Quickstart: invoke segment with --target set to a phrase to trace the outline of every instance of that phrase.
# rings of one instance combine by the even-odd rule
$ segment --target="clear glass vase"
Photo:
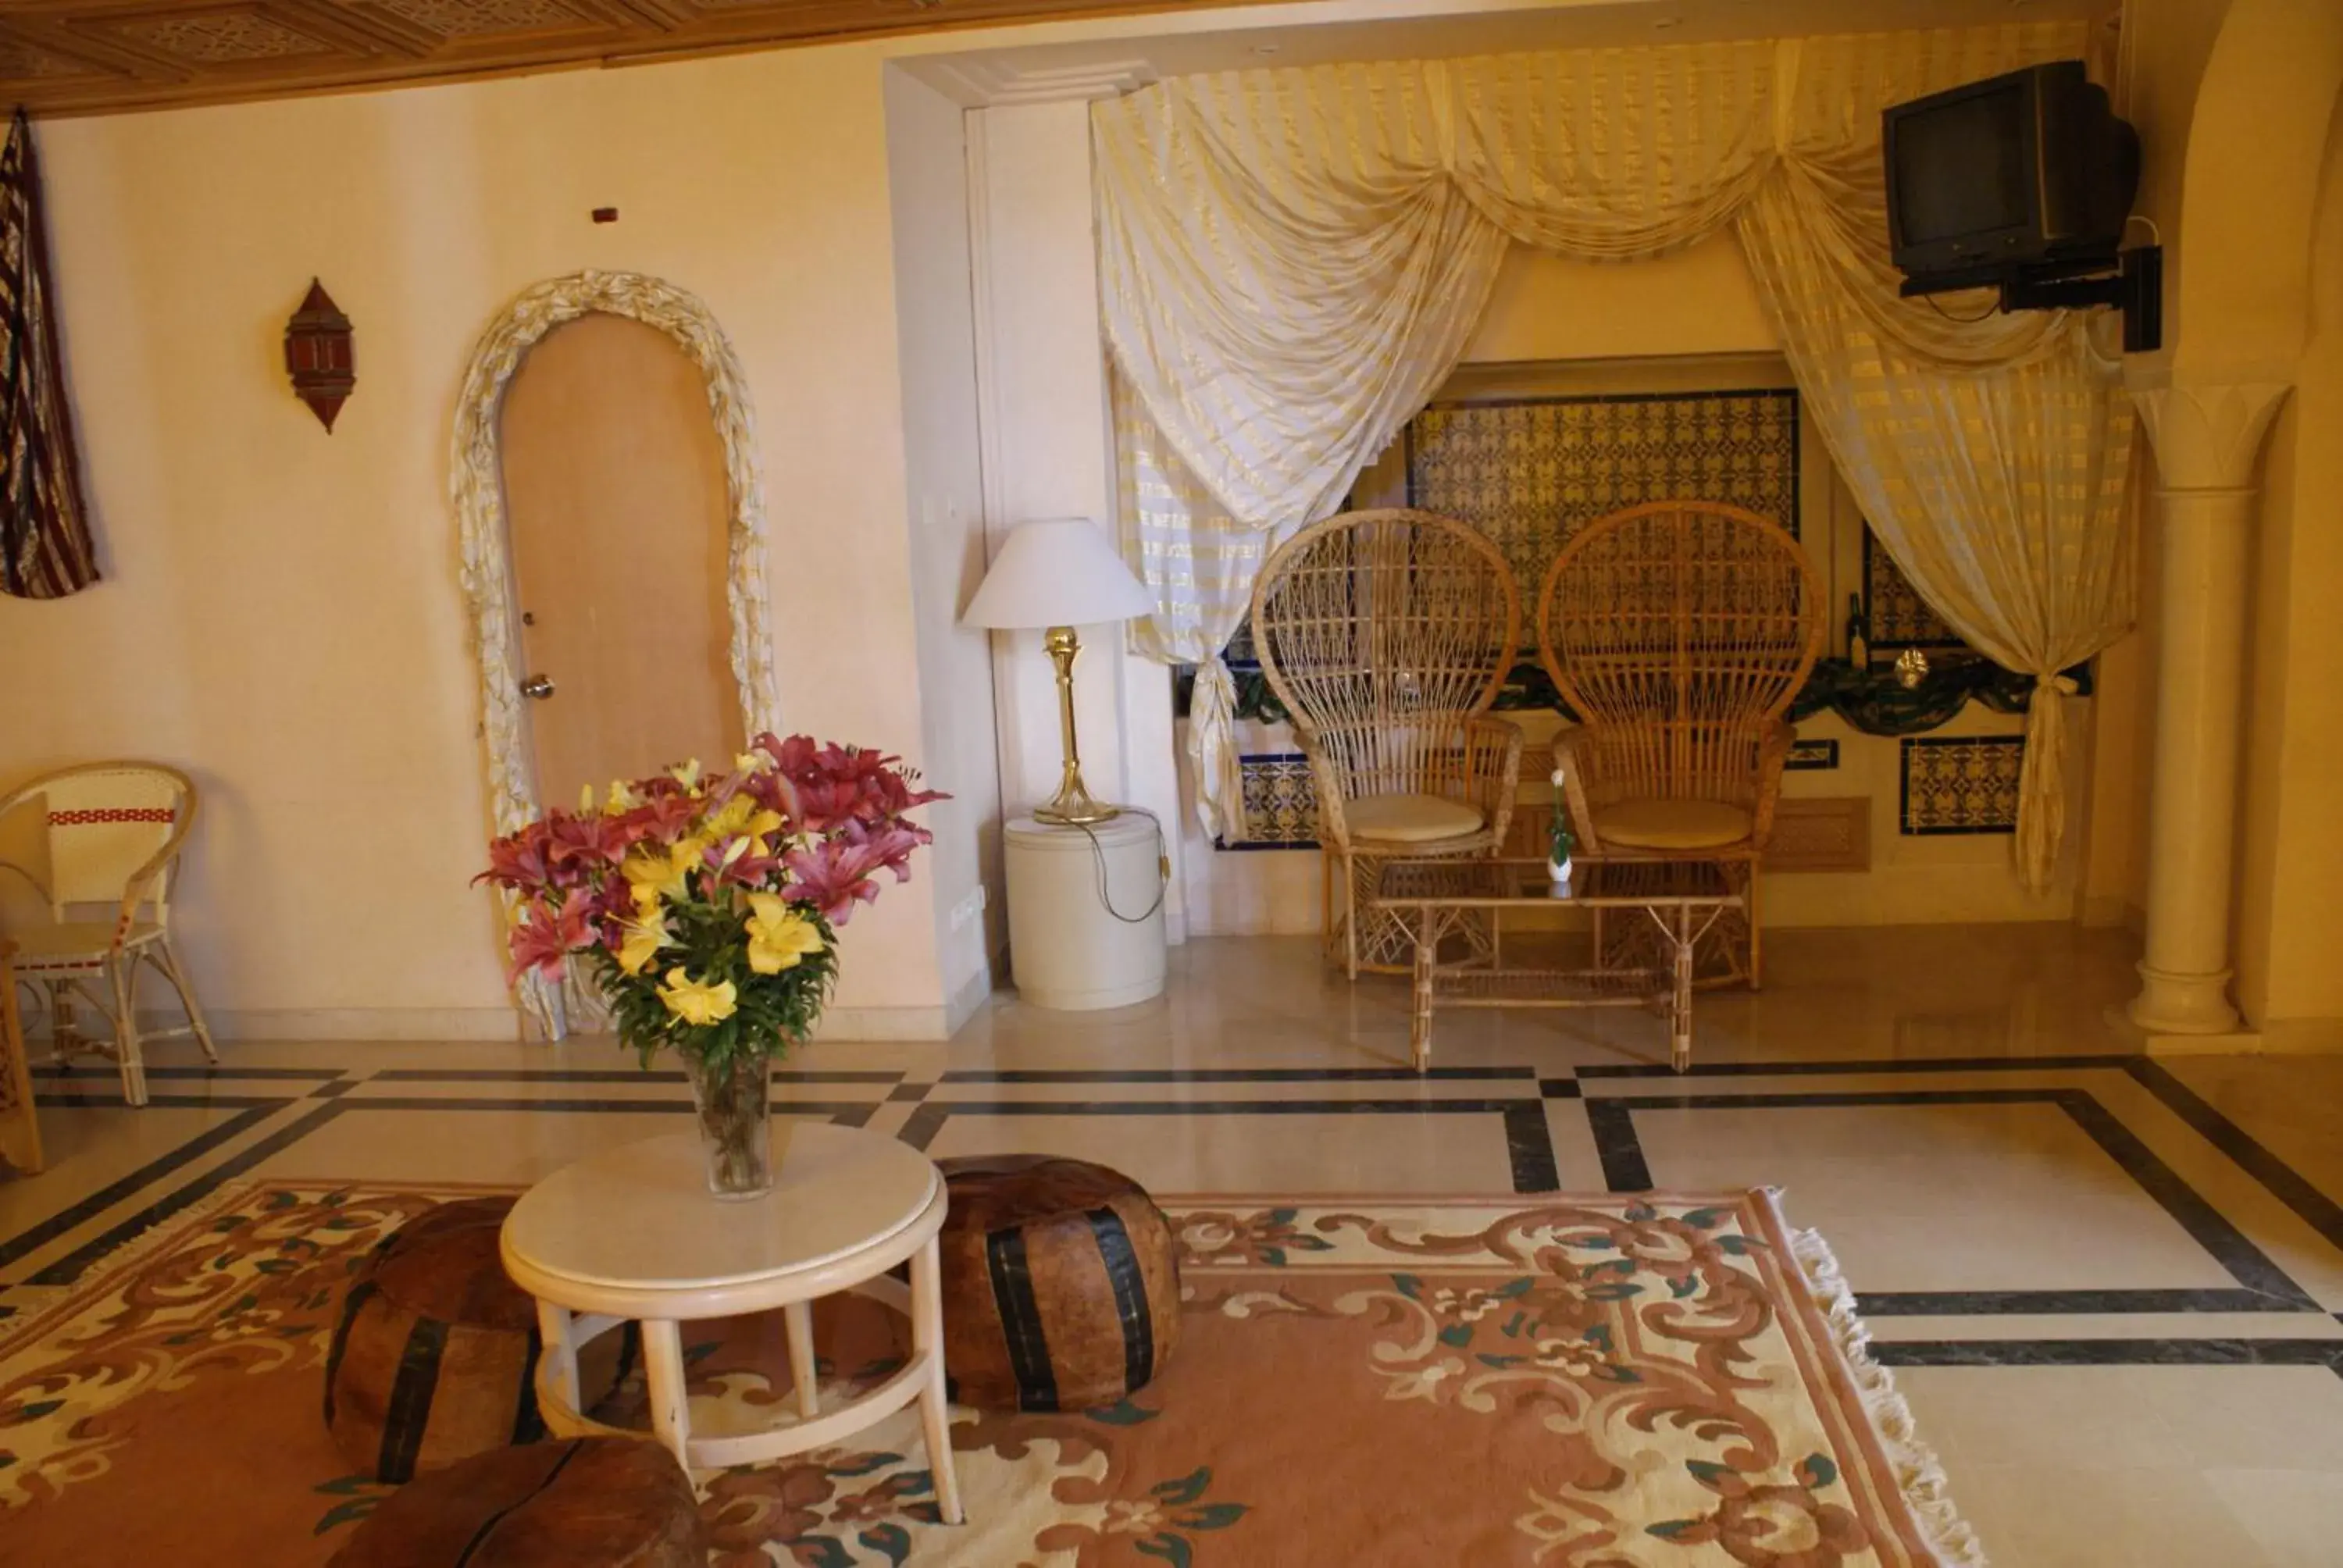
[[[720,1200],[753,1199],[770,1191],[772,1184],[769,1131],[769,1060],[759,1052],[736,1052],[719,1066],[702,1058],[687,1056],[683,1064],[693,1091],[699,1127],[707,1160],[707,1178],[710,1191]]]

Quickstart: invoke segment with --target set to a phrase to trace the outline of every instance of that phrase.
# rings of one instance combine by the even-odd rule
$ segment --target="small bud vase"
[[[695,1054],[684,1056],[684,1070],[693,1091],[698,1123],[708,1163],[708,1183],[711,1193],[720,1200],[747,1200],[771,1191],[769,1059],[759,1051],[735,1051],[718,1063]]]

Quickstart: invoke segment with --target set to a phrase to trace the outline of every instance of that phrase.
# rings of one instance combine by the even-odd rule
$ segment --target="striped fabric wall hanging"
[[[0,593],[35,599],[60,598],[96,584],[99,574],[81,485],[79,459],[67,398],[57,332],[37,164],[29,123],[20,109],[0,156]]]

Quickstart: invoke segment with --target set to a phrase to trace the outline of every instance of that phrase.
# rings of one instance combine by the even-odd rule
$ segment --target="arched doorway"
[[[703,301],[673,285],[643,275],[588,271],[541,283],[521,295],[488,327],[477,346],[460,394],[453,440],[452,487],[459,529],[463,584],[480,683],[485,762],[494,831],[510,832],[538,813],[540,802],[523,684],[528,678],[515,586],[501,437],[505,395],[529,351],[554,330],[597,312],[654,328],[674,341],[702,377],[722,458],[727,510],[725,582],[729,669],[738,701],[740,734],[752,735],[776,726],[763,537],[763,509],[751,407],[737,356]],[[562,1037],[576,1000],[531,975],[516,989],[527,1019],[549,1038]]]

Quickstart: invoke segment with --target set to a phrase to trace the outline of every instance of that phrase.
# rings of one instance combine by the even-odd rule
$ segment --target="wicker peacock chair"
[[[1568,543],[1551,566],[1537,609],[1541,659],[1581,723],[1554,743],[1571,827],[1580,847],[1617,862],[1605,872],[1632,879],[1641,860],[1656,876],[1668,862],[1718,861],[1747,891],[1747,920],[1725,936],[1727,973],[1755,984],[1760,977],[1755,870],[1768,841],[1793,730],[1782,716],[1811,671],[1824,637],[1824,586],[1798,541],[1770,519],[1727,504],[1686,500],[1642,505],[1588,522]],[[1600,962],[1619,960],[1604,932],[1597,930]]]
[[[1520,598],[1505,559],[1483,536],[1463,523],[1418,511],[1382,509],[1341,514],[1302,529],[1272,554],[1256,582],[1252,608],[1252,637],[1267,680],[1292,719],[1312,771],[1328,865],[1323,898],[1328,949],[1354,978],[1362,968],[1397,972],[1410,967],[1413,942],[1397,922],[1369,904],[1383,862],[1396,857],[1489,855],[1503,840],[1513,805],[1522,742],[1518,728],[1486,712],[1514,658],[1520,630]]]

